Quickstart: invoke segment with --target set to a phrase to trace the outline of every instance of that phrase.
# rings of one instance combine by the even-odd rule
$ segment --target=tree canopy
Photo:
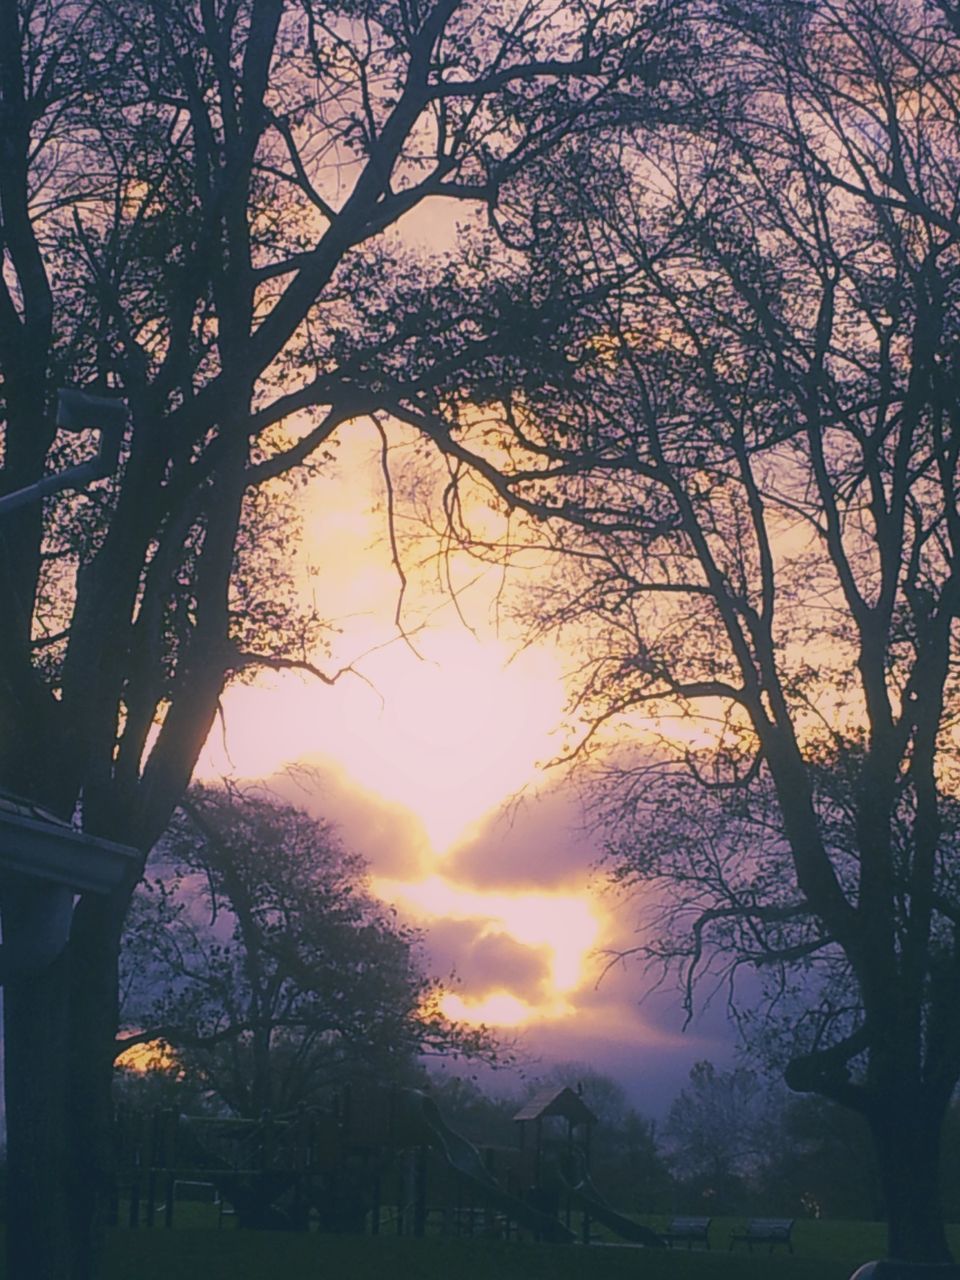
[[[671,77],[671,4],[482,4],[459,0],[317,3],[313,0],[99,0],[79,8],[69,0],[0,0],[0,495],[31,489],[86,455],[90,436],[57,431],[53,404],[62,385],[122,397],[130,413],[115,476],[77,493],[67,491],[0,513],[0,784],[99,835],[148,851],[184,793],[227,681],[264,665],[293,665],[322,678],[322,619],[300,608],[277,498],[294,470],[327,464],[337,430],[359,416],[389,411],[420,423],[429,443],[437,388],[497,356],[508,336],[504,325],[478,323],[473,302],[502,241],[498,211],[521,174],[567,135],[618,113]],[[103,1140],[117,1008],[115,963],[130,887],[101,901],[85,894],[75,910],[69,950],[47,973],[8,982],[4,1001],[9,1158],[18,1171],[8,1244],[11,1275],[90,1276],[89,1225],[109,1182],[109,1152]],[[427,201],[488,212],[490,231],[450,233],[432,261],[414,261],[395,229]],[[515,264],[504,258],[504,283],[489,292],[492,310],[539,313]],[[28,888],[3,884],[0,910],[17,914]]]
[[[402,924],[368,889],[363,858],[345,851],[332,827],[261,793],[193,787],[158,846],[128,918],[121,961],[122,1017],[129,1030],[117,1039],[119,1054],[136,1044],[162,1042],[171,1050],[189,1086],[206,1092],[238,1115],[257,1119],[264,1110],[286,1114],[302,1103],[326,1101],[348,1082],[365,1081],[385,1087],[417,1072],[421,1055],[496,1057],[496,1045],[486,1033],[451,1024],[439,1011],[440,986],[425,973],[419,933]]]
[[[284,578],[250,567],[255,549],[284,533],[259,490],[310,459],[320,465],[339,425],[384,408],[408,409],[504,348],[496,325],[479,326],[464,300],[493,264],[482,232],[417,265],[391,228],[424,202],[465,201],[495,211],[497,194],[561,138],[616,107],[622,83],[646,82],[645,41],[657,39],[657,26],[614,4],[569,21],[553,10],[504,11],[455,3],[322,6],[265,0],[219,5],[172,5],[158,0],[147,9],[94,4],[80,21],[69,4],[5,5],[3,211],[6,272],[0,296],[5,492],[28,486],[84,446],[56,432],[51,409],[56,385],[71,383],[124,396],[131,412],[117,483],[18,510],[3,521],[5,593],[14,602],[3,621],[4,780],[71,813],[81,790],[87,824],[147,846],[158,836],[188,779],[226,678],[261,661],[312,665],[317,619],[282,625]],[[500,289],[522,306],[522,278],[506,269]]]
[[[571,167],[537,175],[540,270],[591,281],[595,296],[560,335],[548,378],[489,392],[495,447],[474,446],[475,466],[493,468],[496,448],[512,460],[489,478],[504,506],[539,523],[530,539],[557,568],[524,593],[537,630],[575,640],[575,714],[592,742],[617,725],[622,750],[604,764],[613,871],[628,885],[660,883],[654,914],[668,933],[642,925],[638,952],[686,964],[686,974],[747,959],[806,1002],[788,1069],[789,1082],[859,1109],[876,1139],[895,1256],[946,1257],[937,1207],[938,1134],[960,1071],[960,959],[955,864],[956,622],[960,597],[957,398],[960,169],[957,35],[936,3],[834,0],[821,4],[722,5],[698,29],[709,55],[691,77],[691,113],[654,131],[612,128],[588,149],[571,142]],[[643,735],[632,762],[622,748],[624,724]],[[503,555],[487,538],[481,554]]]

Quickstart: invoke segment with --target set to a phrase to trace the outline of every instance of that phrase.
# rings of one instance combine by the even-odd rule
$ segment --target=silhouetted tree
[[[664,1128],[664,1141],[673,1172],[694,1202],[689,1206],[716,1213],[742,1213],[756,1186],[761,1182],[766,1165],[776,1147],[778,1106],[755,1072],[743,1066],[720,1072],[710,1061],[700,1061],[691,1068],[689,1082],[673,1101]]]
[[[131,412],[117,477],[81,495],[34,502],[0,518],[0,784],[99,834],[148,851],[183,794],[227,680],[262,666],[295,667],[331,679],[316,663],[319,621],[297,604],[282,524],[270,509],[293,469],[326,462],[336,428],[361,415],[429,406],[462,369],[492,361],[540,322],[521,273],[493,288],[494,237],[415,264],[390,230],[427,200],[470,202],[496,216],[517,176],[564,137],[619,112],[625,86],[643,97],[665,73],[656,53],[671,6],[598,2],[559,8],[535,2],[517,10],[458,0],[209,0],[97,0],[79,8],[69,0],[0,0],[0,418],[3,434],[2,493],[30,486],[81,456],[87,440],[56,433],[54,390],[65,382],[124,396]],[[76,908],[68,951],[43,975],[10,976],[5,991],[6,1090],[12,1203],[7,1241],[11,1280],[88,1277],[94,1268],[91,1229],[110,1157],[104,1140],[117,1005],[116,962],[130,887],[103,900],[85,894]],[[523,312],[530,325],[482,324],[463,289],[487,278],[493,310]],[[0,908],[10,920],[23,905],[16,887],[4,883]],[[44,1115],[27,1100],[35,1087]]]
[[[485,1090],[472,1079],[440,1070],[430,1071],[425,1086],[447,1123],[454,1129],[476,1145],[511,1147],[517,1144],[517,1128],[512,1118],[521,1104],[515,1092],[495,1093]]]
[[[635,952],[679,967],[687,979],[727,975],[742,960],[772,976],[769,995],[807,1013],[782,1022],[788,1083],[857,1110],[875,1143],[893,1255],[935,1262],[949,1257],[937,1192],[943,1119],[960,1074],[960,892],[956,872],[957,617],[960,610],[960,426],[956,393],[960,347],[960,39],[944,20],[947,4],[844,0],[829,4],[747,3],[720,5],[717,23],[700,27],[710,77],[691,77],[700,112],[695,130],[678,124],[654,136],[611,130],[609,147],[571,145],[573,168],[542,175],[537,220],[542,271],[590,279],[598,291],[541,382],[490,388],[487,439],[460,456],[480,467],[508,449],[516,472],[489,476],[505,507],[540,521],[539,543],[559,571],[523,595],[542,632],[562,632],[577,653],[575,715],[595,743],[608,725],[644,729],[643,748],[608,758],[605,806],[615,873],[649,907]]]
[[[764,1189],[769,1195],[770,1211],[789,1215],[871,1220],[882,1217],[883,1210],[875,1155],[868,1127],[860,1114],[813,1095],[792,1098],[784,1108],[779,1142],[768,1154]]]
[[[496,1057],[496,1045],[486,1033],[448,1022],[439,1010],[440,989],[423,971],[418,934],[398,921],[368,890],[364,860],[344,851],[331,827],[255,792],[193,788],[157,847],[145,882],[133,900],[121,961],[124,1023],[133,1030],[118,1038],[117,1051],[158,1041],[169,1047],[186,1082],[211,1094],[238,1115],[257,1119],[265,1109],[286,1114],[302,1103],[328,1100],[335,1088],[365,1080],[384,1086],[411,1077],[421,1054]]]

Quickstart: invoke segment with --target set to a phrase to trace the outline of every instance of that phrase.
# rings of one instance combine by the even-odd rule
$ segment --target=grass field
[[[712,1230],[713,1250],[652,1251],[601,1243],[589,1247],[544,1245],[483,1239],[368,1237],[350,1237],[225,1230],[197,1227],[116,1230],[110,1234],[103,1280],[294,1280],[628,1280],[805,1280],[846,1280],[860,1263],[883,1254],[883,1227],[872,1223],[798,1222],[795,1231],[795,1254],[756,1252],[751,1257],[742,1247],[731,1253],[725,1248],[733,1221],[715,1220]],[[952,1229],[952,1245],[960,1254],[960,1228]]]

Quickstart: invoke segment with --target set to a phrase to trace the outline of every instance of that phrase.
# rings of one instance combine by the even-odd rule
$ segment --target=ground
[[[614,1245],[554,1246],[471,1238],[428,1238],[420,1240],[384,1234],[374,1238],[236,1231],[230,1228],[185,1226],[169,1231],[160,1226],[111,1232],[103,1280],[227,1280],[383,1280],[384,1275],[413,1280],[566,1280],[678,1280],[846,1280],[860,1263],[882,1255],[884,1231],[879,1223],[797,1222],[794,1257],[780,1248],[771,1256],[765,1251],[749,1256],[743,1248],[728,1253],[726,1245],[734,1220],[714,1221],[712,1250],[643,1251]],[[954,1252],[960,1255],[960,1226],[950,1229]]]

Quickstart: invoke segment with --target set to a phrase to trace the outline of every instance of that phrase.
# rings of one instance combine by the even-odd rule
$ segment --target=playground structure
[[[526,1233],[538,1240],[568,1243],[575,1239],[571,1213],[579,1211],[580,1237],[589,1243],[592,1222],[600,1222],[635,1244],[662,1246],[659,1236],[617,1213],[598,1193],[589,1178],[590,1133],[596,1118],[572,1089],[552,1090],[533,1098],[516,1116],[520,1142],[514,1147],[477,1147],[449,1126],[428,1094],[408,1089],[347,1090],[330,1110],[301,1109],[292,1117],[263,1116],[259,1121],[183,1117],[170,1110],[121,1114],[116,1124],[117,1177],[113,1220],[124,1216],[129,1226],[172,1226],[179,1197],[206,1198],[216,1203],[221,1224],[229,1217],[238,1227],[376,1234],[383,1230],[420,1236],[429,1228],[447,1234],[488,1234],[508,1238]]]
[[[591,1221],[598,1221],[629,1242],[650,1247],[663,1247],[664,1241],[653,1232],[619,1213],[604,1199],[591,1180],[589,1172],[591,1137],[597,1119],[578,1093],[568,1088],[547,1088],[533,1096],[513,1117],[519,1127],[521,1151],[532,1150],[534,1176],[531,1191],[543,1212],[558,1213],[562,1204],[565,1223],[569,1230],[572,1208],[582,1212],[581,1233],[584,1244],[590,1241]]]

